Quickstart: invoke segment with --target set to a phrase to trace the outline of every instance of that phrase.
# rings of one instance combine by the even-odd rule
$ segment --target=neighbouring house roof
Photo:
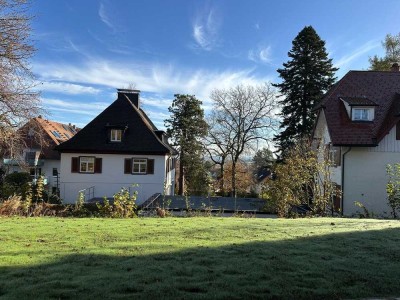
[[[329,132],[333,145],[342,146],[376,146],[390,130],[400,119],[400,72],[396,71],[350,71],[328,91],[317,108],[324,110]],[[375,106],[375,117],[373,121],[369,122],[355,122],[350,119],[342,100],[346,102],[351,106]]]
[[[139,154],[151,154],[155,155],[168,153],[175,154],[175,150],[169,145],[164,136],[164,132],[157,129],[139,105],[139,91],[133,90],[118,90],[118,98],[94,119],[82,129],[71,139],[57,146],[56,150],[62,152],[79,153],[77,152],[90,153],[112,153],[116,154],[120,153]],[[118,128],[123,129],[122,142],[110,142],[109,136],[111,128]]]
[[[79,129],[74,126],[75,125],[59,123],[57,122],[48,120],[41,117],[37,117],[33,119],[33,120],[39,124],[40,126],[46,133],[56,145],[58,145],[68,140],[76,134],[79,130]]]
[[[40,157],[42,159],[59,159],[61,154],[54,150],[54,147],[66,141],[75,135],[79,130],[78,128],[73,125],[69,124],[65,124],[45,119],[39,116],[32,119],[20,129],[23,133],[25,137],[25,141],[27,146],[32,149],[40,149],[41,152]],[[37,135],[35,131],[41,131],[41,135]]]

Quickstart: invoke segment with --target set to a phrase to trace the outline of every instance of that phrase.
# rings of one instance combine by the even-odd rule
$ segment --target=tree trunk
[[[234,159],[232,162],[231,183],[232,181],[231,192],[231,197],[236,197],[236,162]]]
[[[221,177],[220,178],[220,190],[221,196],[225,196],[224,181],[224,160],[222,160],[220,166]]]
[[[184,195],[184,167],[183,162],[184,154],[182,150],[181,151],[180,156],[179,173],[178,190],[178,195]]]

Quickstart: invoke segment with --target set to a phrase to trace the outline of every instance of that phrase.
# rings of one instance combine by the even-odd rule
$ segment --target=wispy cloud
[[[76,114],[80,114],[84,115],[95,116],[107,107],[111,103],[101,102],[97,102],[85,103],[81,101],[66,101],[58,99],[46,98],[42,98],[42,104],[48,109],[55,111],[66,112]]]
[[[254,24],[254,28],[257,30],[260,30],[260,25],[258,22]]]
[[[345,68],[350,66],[352,62],[361,56],[367,53],[371,50],[380,46],[381,42],[377,40],[372,40],[367,42],[360,47],[356,49],[350,53],[344,56],[343,56],[334,62],[335,66],[341,68]]]
[[[116,30],[116,28],[114,24],[112,23],[110,18],[106,10],[105,6],[103,2],[101,2],[99,8],[98,14],[99,16],[101,21],[105,24],[111,29],[114,31]]]
[[[218,32],[220,25],[220,21],[217,21],[215,10],[211,9],[205,12],[200,13],[196,16],[193,23],[192,32],[193,37],[196,43],[196,46],[204,50],[209,51],[213,49],[218,45],[219,39]]]
[[[55,92],[59,93],[75,95],[80,94],[97,94],[101,92],[101,91],[102,90],[91,87],[75,84],[63,82],[52,82],[46,81],[37,87],[37,89],[47,92]]]
[[[255,62],[268,63],[272,62],[271,61],[271,46],[266,46],[268,47],[259,47],[256,49],[249,50],[248,55],[248,59]]]
[[[60,63],[48,64],[38,63],[33,66],[34,71],[45,81],[59,81],[86,86],[95,85],[114,88],[126,86],[132,82],[136,83],[138,89],[149,92],[156,93],[166,93],[171,94],[178,93],[193,94],[200,98],[203,102],[207,102],[211,91],[216,88],[228,88],[240,84],[259,84],[271,79],[271,77],[262,77],[258,76],[254,73],[254,69],[244,69],[219,71],[200,69],[195,70],[191,69],[185,69],[169,64],[163,65],[140,63],[118,63],[114,61],[99,60],[98,58],[90,60],[81,65]]]

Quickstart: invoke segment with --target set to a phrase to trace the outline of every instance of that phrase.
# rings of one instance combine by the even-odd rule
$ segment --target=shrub
[[[96,204],[98,211],[99,216],[105,217],[118,218],[131,218],[137,216],[136,205],[137,191],[131,196],[127,188],[121,188],[120,191],[113,195],[113,204],[111,205],[106,197],[104,199],[103,204],[99,203]]]
[[[23,200],[21,196],[14,195],[6,200],[0,204],[0,215],[5,216],[24,216],[28,217],[49,216],[65,216],[67,211],[68,207],[60,205],[50,204],[42,202],[38,203],[34,203],[30,200]]]
[[[397,213],[400,209],[400,163],[396,163],[393,165],[388,164],[386,168],[387,175],[389,178],[386,187],[387,196],[388,204],[391,208],[392,210],[392,215],[395,219],[397,217]]]
[[[267,182],[269,184],[268,191],[272,199],[276,199],[276,206],[279,217],[288,217],[292,207],[303,205],[311,208],[311,213],[315,215],[327,215],[329,207],[332,210],[332,201],[335,190],[335,186],[331,179],[330,169],[332,165],[327,151],[318,151],[311,149],[310,143],[306,140],[300,140],[293,148],[289,150],[285,158],[284,162],[277,164],[274,171],[275,179]]]
[[[31,182],[31,178],[29,174],[29,173],[24,172],[20,172],[18,173],[12,173],[5,176],[3,182],[0,193],[1,197],[2,198],[6,199],[14,195],[18,195],[22,196],[23,199],[30,188],[29,183]]]

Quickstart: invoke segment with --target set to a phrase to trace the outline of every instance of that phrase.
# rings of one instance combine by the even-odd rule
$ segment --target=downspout
[[[343,216],[344,197],[344,177],[345,159],[345,155],[351,151],[352,147],[349,147],[349,148],[346,152],[342,154],[342,161],[341,178],[342,193],[341,200],[341,216]]]

